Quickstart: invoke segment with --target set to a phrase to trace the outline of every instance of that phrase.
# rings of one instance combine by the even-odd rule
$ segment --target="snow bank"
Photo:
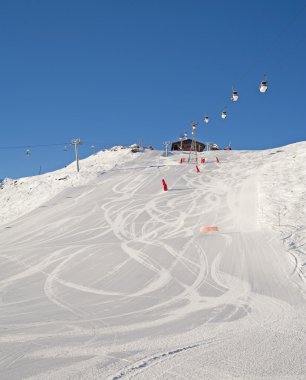
[[[83,160],[80,160],[80,172],[77,174],[75,162],[62,169],[52,172],[36,176],[17,179],[4,179],[0,185],[0,224],[8,223],[13,220],[31,211],[69,187],[80,186],[85,185],[99,176],[103,173],[108,171],[129,161],[135,160],[136,156],[132,154],[130,149],[122,147],[113,147],[112,149],[99,152]]]
[[[262,223],[279,232],[284,243],[289,251],[297,262],[297,270],[306,273],[306,142],[301,142],[276,149],[268,150],[257,154],[262,155],[262,174],[260,178],[261,194],[261,200],[260,211]]]

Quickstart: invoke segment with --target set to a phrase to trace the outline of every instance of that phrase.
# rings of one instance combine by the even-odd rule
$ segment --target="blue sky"
[[[199,121],[198,140],[212,141],[224,148],[230,141],[234,149],[260,149],[280,146],[305,139],[306,59],[305,41],[306,33],[306,0],[253,0],[79,0],[5,0],[0,2],[0,47],[1,51],[0,90],[0,178],[27,176],[60,168],[74,160],[71,146],[65,153],[63,144],[79,137],[85,142],[80,149],[81,158],[90,155],[92,143],[99,149],[116,145],[133,144],[141,139],[159,150],[164,140],[175,141],[183,131],[190,132],[191,121]],[[270,87],[266,94],[261,94],[257,88],[265,73]],[[229,100],[233,84],[241,96],[236,104]],[[222,120],[220,116],[224,106],[228,107],[228,119]],[[206,113],[211,118],[208,126],[202,122]],[[28,144],[32,155],[26,158],[25,149]],[[44,147],[34,147],[47,144],[60,144]]]

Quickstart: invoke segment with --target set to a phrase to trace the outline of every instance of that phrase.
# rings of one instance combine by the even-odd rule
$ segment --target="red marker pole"
[[[220,162],[218,157],[216,157],[216,161],[219,165]]]
[[[168,191],[168,188],[166,183],[164,179],[162,179],[162,183],[163,185],[164,191]]]
[[[196,169],[197,173],[200,173],[200,171],[197,165],[196,164]]]

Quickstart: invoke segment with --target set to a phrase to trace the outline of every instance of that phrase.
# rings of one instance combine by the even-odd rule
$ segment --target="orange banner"
[[[207,227],[200,227],[200,232],[205,233],[210,232],[219,231],[219,228],[216,226],[211,226]]]

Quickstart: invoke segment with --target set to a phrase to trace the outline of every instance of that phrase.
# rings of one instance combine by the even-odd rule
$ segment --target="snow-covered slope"
[[[100,153],[81,162],[81,172],[74,175],[74,167],[40,176],[5,183],[0,193],[1,216],[0,237],[0,290],[0,374],[6,379],[250,379],[301,379],[306,377],[305,355],[306,351],[305,327],[306,323],[305,284],[304,277],[306,212],[305,208],[306,144],[301,143],[265,151],[241,151],[205,152],[206,164],[198,164],[201,173],[196,172],[195,164],[180,164],[180,153],[165,158],[157,151],[132,154],[126,151]],[[200,233],[200,227],[218,226],[218,232]],[[170,190],[163,192],[161,181],[164,177]]]
[[[102,151],[80,162],[81,172],[77,172],[75,162],[63,169],[37,176],[18,179],[19,180],[5,179],[0,185],[0,207],[1,211],[0,218],[0,224],[6,223],[34,209],[50,199],[65,189],[88,184],[93,180],[99,178],[101,175],[117,166],[124,164],[136,158],[135,154],[131,154],[131,149],[119,147],[115,147],[110,150]]]

